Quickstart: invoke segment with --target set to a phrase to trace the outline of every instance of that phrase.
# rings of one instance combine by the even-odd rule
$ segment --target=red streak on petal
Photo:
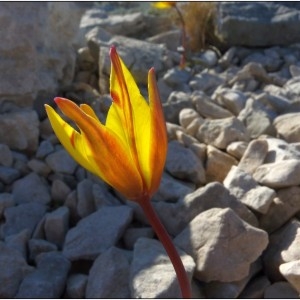
[[[73,131],[70,138],[71,143],[74,149],[75,147],[75,132]]]
[[[113,91],[110,92],[111,96],[111,97],[114,103],[117,103],[115,104],[120,105],[120,101],[119,97],[117,93]]]

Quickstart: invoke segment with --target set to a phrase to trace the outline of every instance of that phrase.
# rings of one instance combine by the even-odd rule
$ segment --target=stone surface
[[[299,299],[299,295],[297,292],[288,282],[284,281],[278,281],[267,287],[264,293],[264,298],[267,299],[281,299],[285,298],[292,299]]]
[[[73,299],[80,299],[84,298],[85,294],[88,277],[88,276],[84,274],[77,273],[69,276],[67,283],[66,292],[69,297]]]
[[[274,121],[274,125],[277,131],[279,137],[280,137],[289,143],[293,143],[300,142],[300,137],[299,139],[300,133],[300,128],[298,120],[299,120],[300,113],[287,113],[289,114],[284,114],[277,117]]]
[[[49,166],[53,172],[59,172],[69,174],[73,174],[77,166],[77,164],[73,159],[67,152],[66,150],[62,149],[50,154],[46,157],[46,162]]]
[[[286,263],[280,265],[279,268],[280,272],[295,289],[299,294],[300,288],[300,264],[300,260],[296,260],[298,261],[293,261]]]
[[[92,266],[89,273],[88,278],[86,289],[86,298],[113,298],[117,299],[124,298],[130,298],[129,281],[130,266],[127,257],[123,254],[121,250],[115,247],[111,247],[97,257]],[[118,286],[116,289],[116,281]]]
[[[109,248],[115,245],[132,219],[132,209],[126,206],[116,206],[114,207],[104,207],[93,213],[79,222],[76,227],[70,229],[67,233],[63,249],[63,253],[70,261],[81,259],[94,259],[101,253],[102,253]]]
[[[174,241],[176,245],[193,257],[196,263],[195,277],[199,280],[207,282],[214,281],[229,282],[239,280],[248,275],[250,266],[261,254],[268,244],[268,237],[267,233],[246,223],[236,215],[232,209],[228,208],[213,208],[200,214],[190,222],[188,226],[177,236]]]
[[[78,183],[77,188],[77,212],[79,216],[79,217],[83,218],[89,215],[95,211],[95,204],[93,196],[93,183],[91,180],[85,179]]]
[[[133,258],[130,269],[130,283],[131,297],[136,298],[180,298],[181,294],[173,266],[170,261],[161,243],[154,239],[140,238],[136,243],[134,249]],[[178,250],[190,280],[192,276],[195,266],[193,259],[181,250]]]

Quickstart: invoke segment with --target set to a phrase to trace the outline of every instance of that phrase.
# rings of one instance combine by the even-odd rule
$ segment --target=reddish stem
[[[182,297],[185,298],[191,298],[191,288],[189,280],[181,259],[170,237],[165,228],[161,222],[154,209],[149,199],[146,198],[139,202],[146,216],[154,230],[159,239],[163,245],[172,263],[176,273],[179,283],[181,289]]]

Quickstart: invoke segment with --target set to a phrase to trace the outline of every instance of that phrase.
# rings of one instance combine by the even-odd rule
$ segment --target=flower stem
[[[179,283],[181,289],[182,297],[185,298],[191,298],[191,288],[189,280],[181,259],[170,237],[165,228],[161,222],[154,209],[149,199],[146,198],[139,202],[146,216],[154,230],[159,239],[163,245],[172,263],[176,273]]]

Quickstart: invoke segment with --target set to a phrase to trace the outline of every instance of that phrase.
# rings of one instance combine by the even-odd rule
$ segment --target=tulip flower
[[[111,64],[110,85],[110,91],[112,99],[112,103],[109,109],[105,124],[102,124],[91,107],[86,104],[77,105],[73,102],[64,98],[55,98],[55,102],[64,115],[73,121],[79,129],[79,132],[71,126],[49,105],[45,105],[47,114],[53,129],[59,140],[71,156],[82,166],[92,173],[98,176],[126,197],[138,203],[142,208],[170,257],[182,287],[184,297],[190,297],[190,289],[188,280],[180,258],[169,236],[155,212],[150,201],[151,196],[156,192],[159,186],[166,158],[167,148],[167,138],[165,122],[153,67],[148,74],[148,84],[149,104],[142,96],[130,72],[122,60],[118,55],[115,46],[110,49]]]

